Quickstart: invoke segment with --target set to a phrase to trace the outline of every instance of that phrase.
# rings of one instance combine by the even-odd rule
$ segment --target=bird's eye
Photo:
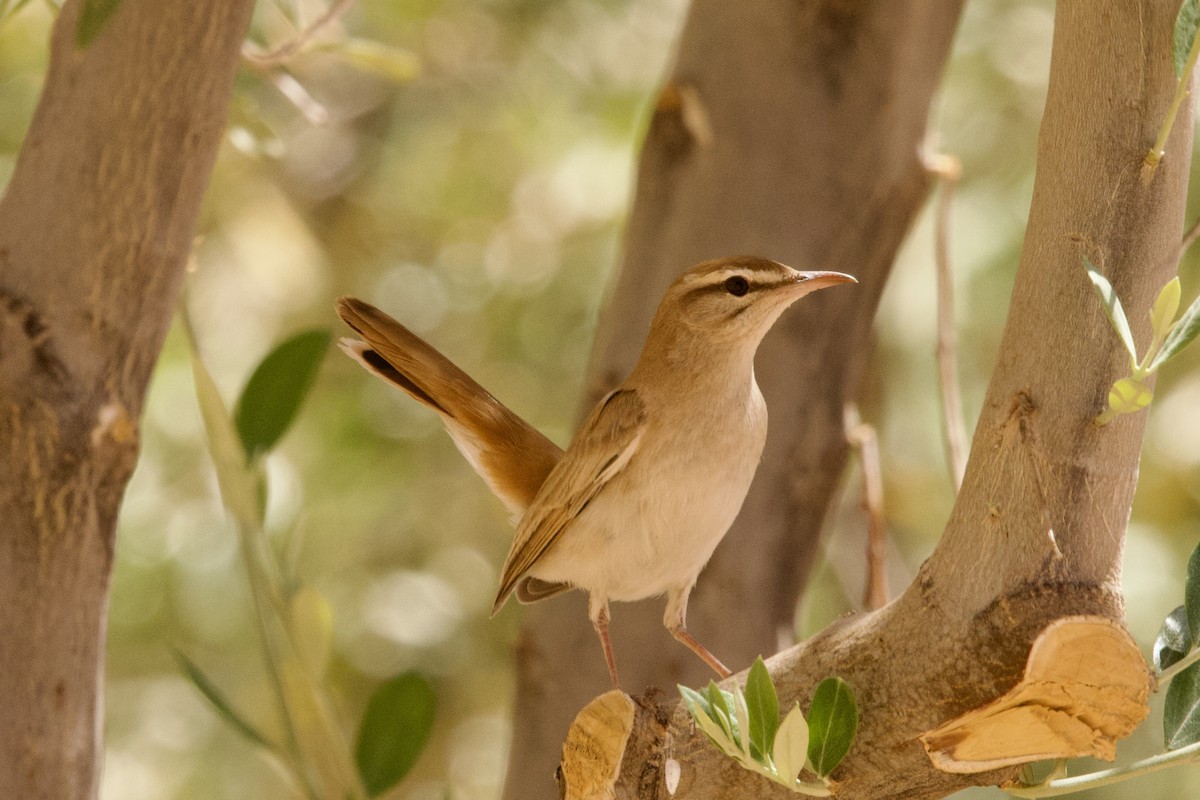
[[[728,278],[724,283],[724,288],[730,294],[737,297],[741,297],[747,294],[749,290],[749,283],[745,277],[738,275]]]

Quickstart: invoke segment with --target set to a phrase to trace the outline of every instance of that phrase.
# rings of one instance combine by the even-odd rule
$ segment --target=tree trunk
[[[0,208],[0,454],[0,676],[0,700],[4,721],[0,744],[0,797],[63,800],[96,796],[102,710],[103,643],[117,510],[138,453],[138,421],[146,386],[174,309],[202,197],[222,135],[229,98],[253,2],[193,3],[180,0],[122,0],[90,45],[78,47],[76,33],[81,2],[66,2],[53,31],[50,66],[43,94]]]
[[[700,579],[690,607],[689,628],[735,670],[776,649],[780,630],[791,634],[794,608],[817,551],[818,534],[847,458],[842,419],[844,403],[854,398],[869,355],[872,319],[896,251],[927,193],[928,181],[920,156],[929,110],[957,21],[961,0],[877,3],[695,0],[683,31],[676,65],[658,100],[640,161],[637,189],[616,295],[601,321],[585,409],[631,370],[665,286],[682,270],[703,259],[745,253],[774,258],[797,268],[842,270],[860,278],[860,287],[814,296],[783,318],[760,348],[756,371],[772,417],[766,453],[740,517]],[[580,597],[531,607],[521,640],[514,740],[505,794],[511,800],[546,797],[556,793],[551,780],[571,718],[607,685],[604,663]],[[712,673],[663,630],[661,601],[615,606],[612,630],[623,686],[628,691],[706,682]]]
[[[936,798],[974,783],[994,783],[1014,776],[1011,758],[957,765],[971,775],[935,770],[926,746],[948,766],[955,761],[921,736],[989,703],[1020,684],[1035,637],[1089,614],[1124,640],[1119,582],[1122,544],[1135,486],[1145,415],[1122,416],[1103,428],[1094,424],[1111,383],[1128,369],[1128,359],[1081,267],[1081,255],[1103,266],[1122,300],[1142,346],[1149,340],[1146,312],[1158,290],[1175,271],[1192,140],[1191,109],[1185,106],[1168,143],[1166,160],[1152,173],[1141,166],[1166,112],[1175,84],[1171,55],[1171,31],[1178,5],[1174,0],[1064,0],[1058,5],[1048,97],[1039,142],[1037,174],[1029,223],[998,361],[986,397],[961,491],[939,546],[901,598],[879,612],[845,621],[770,661],[783,706],[806,702],[817,680],[835,673],[849,681],[859,696],[860,734],[846,761],[834,774],[842,798]],[[667,757],[683,763],[675,798],[742,798],[792,795],[738,767],[704,740],[676,701],[643,705],[623,753],[617,797],[667,797],[661,775]],[[1088,720],[1109,710],[1104,704],[1062,715],[1083,726],[1086,739],[1113,739]],[[1121,667],[1142,684],[1136,717],[1143,713],[1147,668],[1130,642]],[[1086,648],[1064,669],[1087,669],[1093,652]],[[953,756],[955,736],[941,737]]]

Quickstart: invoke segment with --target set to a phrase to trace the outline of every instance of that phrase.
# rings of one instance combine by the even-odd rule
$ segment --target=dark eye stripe
[[[698,297],[715,293],[730,295],[725,284],[729,277],[714,283],[709,283],[690,289],[686,295],[693,297]],[[748,297],[757,292],[771,289],[777,286],[778,282],[768,281],[761,281],[749,276],[741,276],[746,278],[748,285],[748,291],[741,297]]]

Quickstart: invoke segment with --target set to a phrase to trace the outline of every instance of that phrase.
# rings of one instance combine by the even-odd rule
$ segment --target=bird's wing
[[[340,344],[343,350],[373,374],[399,388],[438,413],[455,444],[516,519],[522,515],[563,453],[556,445],[504,405],[438,351],[381,310],[355,297],[342,297],[337,304],[338,315],[366,341],[343,339]]]
[[[603,398],[585,421],[574,441],[549,475],[518,526],[516,536],[502,572],[499,591],[492,613],[498,611],[523,575],[532,567],[553,543],[566,533],[571,523],[608,483],[616,475],[624,468],[637,450],[645,428],[646,416],[643,402],[633,389],[619,389]]]

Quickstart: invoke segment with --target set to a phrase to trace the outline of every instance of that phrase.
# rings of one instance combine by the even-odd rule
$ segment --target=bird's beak
[[[851,283],[857,283],[856,278],[847,274],[831,271],[811,271],[807,272],[797,272],[795,277],[797,289],[802,287],[804,294],[840,284]]]

